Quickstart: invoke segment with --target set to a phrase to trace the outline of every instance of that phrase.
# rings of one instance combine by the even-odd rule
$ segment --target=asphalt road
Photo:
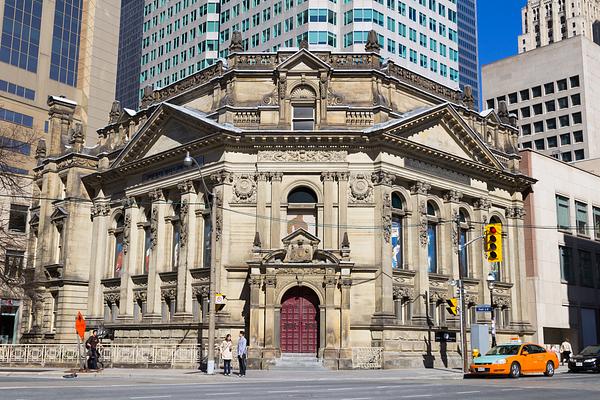
[[[353,372],[327,372],[320,374],[307,374],[300,372],[278,375],[261,374],[260,376],[243,378],[218,376],[208,377],[192,373],[164,376],[156,372],[145,375],[141,373],[131,376],[120,376],[116,373],[102,376],[80,376],[70,379],[54,374],[0,374],[0,400],[87,400],[102,399],[119,400],[170,399],[222,399],[267,400],[303,399],[354,400],[409,399],[442,399],[446,400],[461,399],[542,399],[546,400],[571,398],[584,399],[600,399],[600,375],[592,374],[573,375],[569,374],[558,374],[552,378],[540,376],[523,377],[519,379],[464,379],[458,374],[438,374],[432,377],[426,373],[410,374],[385,371]]]

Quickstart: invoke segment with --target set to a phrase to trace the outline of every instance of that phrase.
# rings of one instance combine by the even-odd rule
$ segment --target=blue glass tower
[[[2,23],[2,34],[0,46],[0,61],[4,62],[31,72],[37,73],[41,22],[42,15],[42,0],[25,1],[15,0],[6,0],[4,7],[4,15]]]
[[[50,70],[50,78],[74,87],[77,86],[81,26],[83,5],[81,0],[57,0],[55,11],[52,44],[52,48]]]
[[[476,105],[479,105],[479,73],[477,27],[477,9],[476,0],[458,0],[457,8],[458,20],[458,39],[459,61],[459,84],[461,89],[468,85],[472,86]]]
[[[142,41],[144,9],[144,0],[122,0],[121,7],[121,16],[119,34],[119,45],[117,67],[116,92],[116,99],[118,99],[123,107],[137,110],[139,103],[139,96],[141,65],[140,61],[142,54]]]

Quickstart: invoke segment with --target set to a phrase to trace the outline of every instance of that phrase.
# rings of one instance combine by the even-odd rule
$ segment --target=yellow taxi
[[[506,375],[512,378],[517,378],[523,374],[543,373],[547,376],[553,376],[555,371],[559,364],[558,358],[554,352],[548,351],[544,348],[536,344],[528,343],[517,343],[502,344],[494,347],[484,355],[474,358],[473,362],[470,367],[470,373],[473,375]]]

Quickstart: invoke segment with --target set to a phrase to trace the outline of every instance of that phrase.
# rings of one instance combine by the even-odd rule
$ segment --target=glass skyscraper
[[[77,86],[78,69],[79,59],[79,46],[81,30],[82,10],[82,0],[57,0],[55,10],[53,31],[50,76],[51,79],[73,86]]]
[[[141,70],[140,60],[142,55],[142,41],[144,6],[144,0],[122,0],[121,5],[121,19],[119,33],[119,45],[117,69],[116,92],[116,99],[120,101],[122,107],[137,110],[139,103],[139,78]]]
[[[475,100],[475,104],[479,105],[479,73],[478,50],[477,25],[477,11],[476,0],[458,0],[457,8],[458,14],[458,40],[460,88],[463,89],[465,85],[470,85],[473,89],[473,93]]]
[[[27,1],[19,0],[5,0],[4,13],[2,24],[2,34],[0,46],[0,61],[1,61],[31,72],[37,72],[42,12],[42,0],[31,0]]]

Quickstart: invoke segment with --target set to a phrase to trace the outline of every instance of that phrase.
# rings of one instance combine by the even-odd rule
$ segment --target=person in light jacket
[[[245,332],[240,330],[238,343],[237,348],[237,352],[239,364],[239,376],[242,377],[246,375],[247,348],[247,341],[245,337]]]
[[[233,343],[232,345],[231,335],[227,333],[225,340],[221,343],[220,348],[221,357],[224,363],[224,375],[228,377],[231,373],[232,349]]]

